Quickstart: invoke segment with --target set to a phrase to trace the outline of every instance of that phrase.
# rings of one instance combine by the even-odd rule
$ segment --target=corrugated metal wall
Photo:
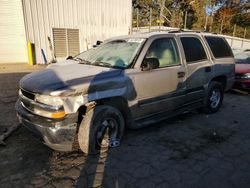
[[[0,63],[23,62],[27,62],[28,57],[27,56],[27,49],[25,31],[24,21],[22,8],[22,4],[21,0],[0,0],[0,9],[1,7],[0,14]]]
[[[51,54],[49,50],[49,44],[47,38],[49,35],[53,40],[52,28],[70,28],[79,29],[80,51],[86,50],[86,40],[89,44],[89,46],[94,44],[98,40],[103,40],[113,36],[128,34],[131,24],[132,0],[23,0],[27,39],[34,43],[36,48],[36,54],[38,63],[42,63],[41,48],[45,51],[48,60],[51,60]]]

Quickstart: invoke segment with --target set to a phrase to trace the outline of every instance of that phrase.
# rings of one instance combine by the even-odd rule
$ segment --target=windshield
[[[250,64],[250,52],[241,52],[243,53],[239,53],[235,55],[235,59],[237,64]]]
[[[132,62],[138,52],[144,41],[144,39],[134,38],[135,39],[116,40],[105,43],[96,48],[86,51],[76,56],[74,59],[80,60],[92,65],[101,66],[111,67],[116,68],[125,68],[129,66]]]

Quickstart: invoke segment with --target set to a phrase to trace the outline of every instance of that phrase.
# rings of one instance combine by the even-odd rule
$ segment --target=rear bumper
[[[17,114],[19,121],[23,126],[31,131],[35,137],[51,148],[58,151],[71,151],[73,146],[74,141],[77,127],[77,113],[75,114],[67,115],[65,118],[57,120],[46,118],[36,115],[33,114],[26,110],[21,104],[20,100],[19,99],[16,103],[16,108]]]

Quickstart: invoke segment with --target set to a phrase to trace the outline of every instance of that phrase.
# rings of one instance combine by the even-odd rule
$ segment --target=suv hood
[[[29,74],[23,77],[20,82],[20,87],[25,90],[35,93],[39,93],[48,94],[53,91],[60,90],[77,88],[88,83],[92,82],[92,80],[101,80],[107,78],[114,77],[120,75],[122,70],[118,69],[108,68],[82,64],[77,63],[71,60],[68,60],[62,63],[58,63],[48,66],[45,70]]]

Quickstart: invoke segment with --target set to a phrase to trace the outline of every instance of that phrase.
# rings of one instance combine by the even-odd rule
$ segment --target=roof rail
[[[180,33],[184,31],[183,29],[178,29],[180,30],[171,30],[167,32],[169,33]]]
[[[172,30],[167,32],[170,33],[178,33],[185,32],[189,33],[187,32],[200,33],[207,33],[216,34],[216,35],[218,34],[214,32],[210,32],[201,30],[188,30],[180,29],[178,30]]]

